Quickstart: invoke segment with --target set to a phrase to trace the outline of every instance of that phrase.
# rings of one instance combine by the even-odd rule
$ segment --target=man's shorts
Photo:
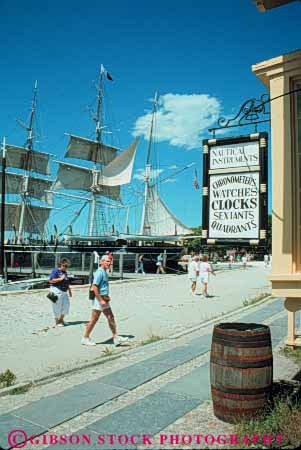
[[[94,300],[91,300],[91,306],[93,310],[102,311],[107,310],[111,308],[110,303],[111,302],[107,302],[106,306],[102,306],[99,302],[97,298],[95,296]]]
[[[196,275],[194,276],[189,276],[190,283],[191,282],[196,282],[197,280],[197,276]]]

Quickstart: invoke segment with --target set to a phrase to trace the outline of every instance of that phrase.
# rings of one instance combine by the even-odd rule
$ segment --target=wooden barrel
[[[210,363],[210,376],[212,397],[215,416],[226,422],[233,423],[252,418],[265,411],[272,387],[273,375],[273,359],[269,326],[251,323],[220,323],[214,327],[211,350]]]

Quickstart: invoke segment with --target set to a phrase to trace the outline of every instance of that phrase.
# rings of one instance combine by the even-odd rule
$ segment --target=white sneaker
[[[83,345],[90,346],[94,346],[97,344],[94,342],[89,338],[87,338],[83,337],[81,341],[82,346]]]
[[[120,336],[117,336],[117,337],[113,339],[113,344],[114,342],[115,347],[121,345],[121,344],[126,342],[130,339],[129,338]]]

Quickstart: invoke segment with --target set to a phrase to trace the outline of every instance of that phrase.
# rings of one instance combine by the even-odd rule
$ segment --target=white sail
[[[93,184],[93,177],[94,169],[90,169],[83,167],[62,162],[58,162],[59,164],[59,168],[57,174],[57,178],[52,186],[52,190],[70,189],[77,190],[82,190],[95,193],[115,200],[120,200],[120,186],[113,186],[113,187],[97,185]]]
[[[192,230],[187,227],[178,220],[169,210],[163,202],[155,188],[149,185],[145,207],[144,224],[143,222],[142,233],[144,235],[154,235],[158,236],[183,235],[191,234]]]
[[[46,207],[36,206],[30,205],[26,210],[23,225],[23,232],[32,233],[38,233],[42,234],[50,213],[52,209],[51,207]],[[21,209],[21,205],[14,203],[5,203],[5,229],[10,231],[19,228],[20,217]]]
[[[12,173],[6,172],[6,194],[24,194],[27,196],[32,197],[45,202],[52,205],[52,194],[46,191],[50,189],[52,184],[52,181],[30,176],[27,177],[22,174]],[[0,172],[0,184],[2,181],[2,175]],[[28,178],[28,181],[25,179]]]
[[[135,139],[122,154],[115,158],[109,165],[99,172],[98,177],[98,184],[102,186],[118,186],[126,184],[130,182],[131,180],[133,166],[138,143],[139,139]]]
[[[106,165],[113,161],[116,156],[118,149],[93,140],[88,139],[73,135],[69,135],[70,139],[65,156],[66,157],[74,158],[91,161],[105,165]]]
[[[13,167],[34,172],[46,175],[50,175],[50,171],[49,160],[50,154],[37,151],[31,151],[25,148],[11,145],[6,145],[6,161],[7,167]],[[2,165],[2,154],[0,157],[0,165]]]

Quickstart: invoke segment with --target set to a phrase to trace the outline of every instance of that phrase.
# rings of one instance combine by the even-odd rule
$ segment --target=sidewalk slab
[[[131,365],[125,368],[112,373],[101,378],[102,382],[112,386],[116,386],[127,390],[131,390],[145,383],[150,381],[155,378],[170,370],[170,368],[165,366],[158,367],[151,364],[148,359],[142,362]]]
[[[139,363],[137,363],[108,375],[101,378],[101,382],[108,384],[130,390],[155,378],[177,367],[198,357],[209,350],[212,335],[208,334],[193,340],[187,344],[163,352],[153,357],[147,359]]]
[[[181,394],[189,397],[198,399],[201,402],[210,399],[210,381],[209,377],[210,373],[209,364],[206,364],[196,368],[186,375],[176,380],[165,385],[160,391],[163,392]]]
[[[273,348],[274,347],[276,347],[287,335],[287,313],[284,311],[282,316],[277,319],[270,324],[269,326],[271,331]],[[298,315],[295,325],[299,328],[300,319],[300,315]]]
[[[7,450],[12,447],[8,442],[8,435],[11,431],[16,430],[24,430],[29,437],[33,435],[40,435],[46,432],[48,428],[34,424],[22,419],[16,417],[11,414],[1,415],[0,426],[0,449]],[[21,432],[16,438],[15,445],[21,444],[25,441],[24,436]]]
[[[196,407],[199,403],[198,399],[186,397],[179,394],[164,392],[160,390],[139,400],[132,404],[121,409],[116,412],[105,417],[87,427],[88,430],[93,431],[99,434],[125,434],[129,435],[138,434],[149,434],[154,435],[164,428]]]
[[[67,420],[69,420],[108,401],[118,397],[126,392],[126,390],[108,385],[104,384],[97,380],[96,382],[88,382],[68,389],[56,395],[50,396],[34,402],[28,405],[13,411],[13,415],[17,418],[24,419],[34,423],[42,427],[49,429]],[[12,425],[15,429],[15,424]]]
[[[275,299],[274,301],[270,303],[266,306],[261,308],[242,317],[242,322],[259,323],[261,323],[273,315],[284,310],[283,301],[282,299]]]

